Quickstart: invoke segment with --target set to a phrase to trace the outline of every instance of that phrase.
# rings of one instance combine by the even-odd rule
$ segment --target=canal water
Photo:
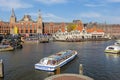
[[[109,54],[104,53],[104,49],[107,48],[105,47],[112,44],[116,41],[97,41],[91,42],[92,41],[88,42],[53,42],[47,43],[31,44],[23,44],[23,49],[18,49],[14,51],[2,52],[0,52],[0,59],[3,59],[4,65],[4,78],[0,78],[0,80],[44,80],[44,78],[45,78],[54,74],[55,73],[50,73],[45,71],[35,70],[34,68],[34,64],[38,62],[39,62],[40,59],[53,54],[62,50],[69,49],[76,50],[78,53],[77,57],[73,60],[67,64],[62,67],[61,68],[61,73],[72,73],[79,74],[79,64],[83,64],[83,68],[84,70],[83,74],[90,77],[94,78],[96,80],[120,80],[120,55],[116,54]]]

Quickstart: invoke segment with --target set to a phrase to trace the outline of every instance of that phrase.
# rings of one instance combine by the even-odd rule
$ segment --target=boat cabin
[[[46,65],[56,65],[63,61],[64,60],[68,58],[74,54],[73,51],[71,54],[71,50],[65,52],[63,51],[62,51],[53,55],[52,55],[48,57],[46,57],[40,60],[40,63]]]

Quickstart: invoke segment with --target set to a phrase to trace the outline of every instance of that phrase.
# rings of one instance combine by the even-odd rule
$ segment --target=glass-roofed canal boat
[[[65,50],[60,52],[59,52],[50,56],[44,58],[40,60],[40,62],[35,64],[35,69],[43,70],[48,71],[53,71],[57,69],[59,67],[61,67],[73,59],[74,59],[77,54],[77,51],[73,50]]]

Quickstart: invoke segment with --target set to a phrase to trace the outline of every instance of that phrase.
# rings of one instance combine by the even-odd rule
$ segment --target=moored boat
[[[15,49],[11,46],[9,45],[8,45],[0,45],[0,51],[11,51]]]
[[[113,44],[115,45],[119,45],[120,47],[120,40],[115,40],[117,41]]]
[[[119,45],[120,47],[120,42],[115,42],[114,45]]]
[[[41,43],[48,43],[49,42],[49,38],[40,38],[39,41]]]
[[[39,39],[35,37],[29,37],[25,39],[24,38],[24,43],[39,43]]]
[[[118,45],[109,45],[111,46],[107,46],[104,52],[109,53],[120,53],[120,46]]]
[[[66,50],[59,52],[55,54],[44,58],[40,60],[41,61],[35,64],[35,69],[43,70],[48,71],[53,71],[57,69],[59,67],[61,67],[73,59],[74,59],[77,54],[77,51],[71,50]]]

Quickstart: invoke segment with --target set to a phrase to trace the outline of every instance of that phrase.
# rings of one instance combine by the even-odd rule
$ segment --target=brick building
[[[43,28],[42,25],[42,19],[40,13],[40,12],[39,10],[38,17],[37,21],[32,20],[31,16],[29,15],[24,15],[24,17],[19,21],[17,21],[17,19],[15,15],[13,8],[12,10],[12,16],[11,14],[9,25],[11,35],[12,34],[14,34],[14,27],[17,27],[18,33],[23,34],[28,34],[41,33],[41,35],[43,30],[41,29]]]
[[[6,33],[10,33],[9,23],[8,22],[4,22],[0,20],[0,34]]]
[[[17,32],[21,34],[39,34],[37,33],[42,34],[51,34],[56,32],[60,29],[65,30],[62,28],[66,28],[64,27],[66,26],[73,23],[77,25],[80,29],[80,26],[85,26],[83,27],[89,28],[93,27],[95,24],[99,29],[103,29],[105,33],[110,34],[112,36],[120,36],[120,25],[104,24],[93,23],[83,24],[82,21],[78,20],[73,20],[73,22],[66,23],[64,22],[42,22],[42,18],[39,10],[38,13],[38,17],[36,21],[32,20],[31,16],[29,15],[24,15],[22,19],[18,21],[17,20],[16,16],[15,15],[14,9],[12,9],[12,13],[10,17],[10,21],[9,22],[5,22],[0,20],[0,34],[3,34],[7,33],[14,34],[14,27],[17,27]]]

